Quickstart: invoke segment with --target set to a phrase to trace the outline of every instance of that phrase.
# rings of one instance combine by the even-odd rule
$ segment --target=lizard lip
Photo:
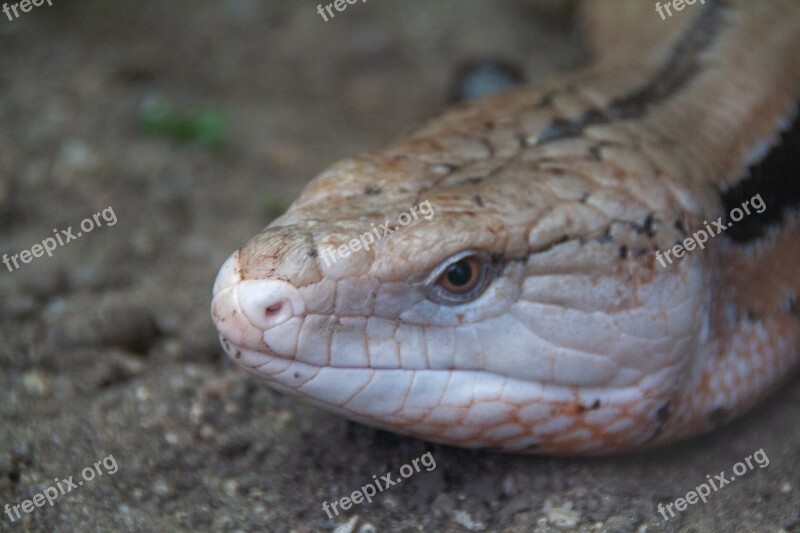
[[[279,356],[267,350],[266,353],[259,351],[249,349],[230,340],[221,333],[219,337],[224,350],[235,364],[250,372],[256,372],[260,377],[264,378],[263,371],[259,373],[256,369],[272,361],[280,360]]]
[[[243,280],[239,266],[238,253],[234,253],[222,266],[215,281],[211,306],[213,320],[221,336],[236,346],[264,352],[271,351],[264,337],[269,336],[272,343],[276,342],[276,332],[286,329],[287,322],[294,322],[305,314],[305,303],[299,291],[292,284],[279,280]]]

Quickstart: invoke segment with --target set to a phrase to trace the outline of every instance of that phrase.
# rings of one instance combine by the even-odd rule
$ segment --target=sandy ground
[[[446,107],[454,72],[465,59],[499,56],[520,66],[530,80],[577,65],[587,57],[566,3],[525,1],[479,2],[413,0],[357,3],[326,24],[311,2],[235,0],[203,1],[55,1],[9,21],[0,14],[0,251],[15,254],[68,227],[111,207],[117,223],[99,217],[99,227],[12,272],[0,267],[0,505],[17,505],[72,475],[76,484],[86,466],[104,473],[13,522],[3,513],[0,528],[15,531],[423,531],[800,532],[800,381],[796,378],[750,415],[709,436],[633,456],[592,459],[519,457],[441,447],[352,424],[275,393],[234,367],[221,353],[209,315],[210,287],[224,258],[286,207],[310,178],[337,159],[384,145]],[[229,116],[231,128],[226,145],[216,149],[144,135],[139,125],[142,109],[160,99],[187,113],[214,108]],[[666,523],[656,510],[760,448],[769,457],[769,467],[757,468]],[[321,507],[429,452],[437,464],[330,520]]]

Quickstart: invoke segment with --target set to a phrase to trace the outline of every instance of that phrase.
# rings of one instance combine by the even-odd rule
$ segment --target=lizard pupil
[[[456,287],[461,287],[469,283],[473,275],[472,268],[466,261],[462,260],[448,267],[447,272],[447,279],[449,283]]]

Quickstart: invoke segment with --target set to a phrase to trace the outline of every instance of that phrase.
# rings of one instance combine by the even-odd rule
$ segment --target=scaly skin
[[[538,453],[585,454],[620,452],[674,440],[709,429],[745,411],[777,385],[800,362],[800,272],[800,218],[789,213],[762,238],[739,244],[722,235],[663,269],[654,256],[726,214],[720,193],[744,181],[758,148],[777,141],[781,127],[793,118],[800,87],[800,4],[793,0],[706,0],[662,22],[647,2],[591,2],[586,15],[600,57],[588,69],[456,107],[393,148],[340,162],[313,180],[288,212],[233,254],[215,282],[212,312],[226,350],[236,363],[266,380],[275,389],[303,397],[326,410],[385,429],[453,445]],[[494,275],[486,290],[470,301],[451,305],[430,296],[431,271],[465,249],[493,256]],[[376,241],[373,246],[326,265],[321,256],[426,201],[435,213]]]

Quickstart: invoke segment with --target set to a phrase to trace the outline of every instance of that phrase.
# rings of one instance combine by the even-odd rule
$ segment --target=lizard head
[[[230,256],[219,273],[213,291],[212,313],[226,350],[236,363],[264,379],[275,389],[300,396],[325,409],[371,425],[450,444],[543,452],[591,452],[637,447],[657,435],[669,411],[668,402],[703,331],[702,269],[692,269],[700,254],[666,270],[658,264],[654,251],[670,247],[676,239],[669,193],[655,182],[652,190],[630,190],[619,170],[595,161],[526,156],[526,152],[493,153],[485,145],[500,141],[459,139],[460,153],[441,135],[415,137],[392,151],[342,161],[313,180],[288,212]],[[427,157],[398,157],[395,153],[421,153]]]

